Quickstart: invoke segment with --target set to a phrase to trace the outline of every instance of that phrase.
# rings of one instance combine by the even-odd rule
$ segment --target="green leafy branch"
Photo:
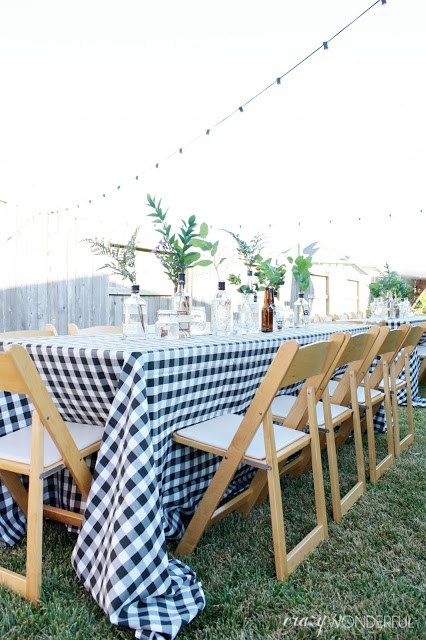
[[[136,257],[136,240],[139,228],[138,226],[131,236],[128,242],[124,247],[120,247],[102,239],[94,238],[95,239],[88,238],[83,241],[89,244],[92,251],[95,255],[106,256],[112,260],[104,264],[97,270],[108,268],[115,274],[119,276],[124,280],[129,280],[131,284],[136,284],[136,271],[135,267]]]
[[[309,288],[310,280],[310,270],[312,266],[312,256],[298,256],[294,259],[290,256],[286,258],[291,265],[292,263],[292,273],[295,280],[301,293],[305,292]]]
[[[286,267],[285,265],[273,265],[271,257],[267,259],[262,260],[255,265],[256,270],[254,275],[257,277],[262,289],[266,287],[271,288],[275,291],[278,291],[279,287],[283,285],[285,281]]]
[[[262,260],[261,252],[264,246],[264,235],[257,233],[249,242],[242,239],[239,234],[223,229],[227,233],[234,239],[237,245],[237,254],[244,264],[248,267],[252,267],[257,263]]]
[[[213,261],[209,259],[203,259],[201,253],[192,249],[199,248],[203,252],[217,252],[218,243],[211,243],[206,239],[208,234],[208,224],[202,223],[198,226],[195,215],[189,216],[187,220],[182,220],[181,225],[177,232],[173,231],[167,219],[168,210],[162,210],[161,199],[157,200],[148,194],[147,199],[147,204],[153,212],[147,214],[153,218],[153,224],[162,238],[155,252],[169,278],[177,288],[179,273],[185,272],[187,269],[199,266],[202,267],[211,265]]]
[[[385,265],[385,274],[373,282],[369,284],[370,293],[372,298],[385,297],[389,295],[399,300],[412,297],[413,291],[413,287],[408,284],[396,271],[391,271],[387,262]]]

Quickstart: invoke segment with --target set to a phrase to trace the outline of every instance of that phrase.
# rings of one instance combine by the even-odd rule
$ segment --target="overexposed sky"
[[[381,266],[385,260],[398,269],[425,272],[426,94],[425,0],[391,0],[379,6],[289,77],[206,137],[185,148],[188,142],[270,82],[372,3],[365,0],[40,0],[0,0],[0,199],[9,203],[0,207],[0,214],[12,216],[16,206],[30,218],[40,210],[70,210],[94,233],[125,237],[136,224],[141,224],[142,244],[154,244],[150,221],[144,217],[146,192],[162,196],[176,218],[193,212],[216,228],[226,226],[248,234],[266,230],[274,255],[299,240],[303,245],[316,240],[342,254],[350,254],[371,265]],[[155,170],[155,163],[183,145],[183,152]]]

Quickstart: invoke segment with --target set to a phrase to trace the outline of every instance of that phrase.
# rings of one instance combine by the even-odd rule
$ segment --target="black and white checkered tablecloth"
[[[204,337],[168,342],[155,339],[139,340],[116,336],[36,338],[25,344],[64,418],[73,421],[105,425],[105,432],[94,470],[94,478],[85,514],[86,518],[77,540],[72,559],[77,575],[114,624],[135,628],[137,637],[152,632],[152,638],[172,638],[206,605],[201,585],[189,566],[168,556],[165,539],[181,537],[185,526],[185,518],[192,514],[218,465],[217,457],[173,444],[171,432],[200,420],[211,418],[227,411],[244,412],[282,340],[297,339],[302,345],[324,339],[338,331],[363,332],[366,326],[333,323],[289,330],[278,333],[222,338]],[[23,536],[26,520],[5,488],[0,483],[0,540],[11,545]],[[31,409],[24,397],[0,393],[0,435],[29,425]],[[63,471],[46,482],[45,497],[51,504],[73,509],[84,508],[67,471]],[[229,492],[238,491],[248,483],[253,471],[242,465]]]

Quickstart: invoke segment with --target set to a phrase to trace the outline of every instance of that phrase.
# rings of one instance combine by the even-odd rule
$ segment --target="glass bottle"
[[[212,333],[215,335],[227,335],[231,330],[232,313],[231,306],[231,298],[225,288],[225,281],[218,281],[218,290],[215,297],[212,302],[211,311],[211,319]]]
[[[295,327],[310,323],[309,320],[310,312],[309,305],[307,301],[304,297],[304,293],[300,292],[297,299],[294,304],[294,325]]]
[[[123,305],[123,336],[146,336],[147,320],[147,305],[139,293],[140,289],[139,285],[132,285],[131,290],[131,294],[125,301]]]
[[[178,317],[179,329],[179,338],[190,337],[191,307],[191,299],[185,290],[185,273],[179,273],[178,278],[178,287],[176,292],[173,297],[173,308]]]
[[[259,332],[259,306],[257,292],[254,292],[251,297],[249,302],[250,312],[250,327],[249,332]]]
[[[266,286],[264,296],[264,303],[261,312],[261,332],[272,332],[273,330],[274,317],[273,300],[273,292],[271,288],[267,287]]]

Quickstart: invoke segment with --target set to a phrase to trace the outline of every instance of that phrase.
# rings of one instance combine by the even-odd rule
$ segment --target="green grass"
[[[426,409],[415,411],[416,442],[374,488],[370,483],[366,494],[344,518],[340,526],[329,520],[329,540],[321,545],[296,571],[287,583],[275,582],[268,504],[258,507],[247,517],[231,515],[208,531],[189,561],[203,583],[207,599],[206,609],[178,636],[184,640],[249,640],[318,637],[318,627],[304,627],[306,617],[311,622],[326,615],[320,637],[328,639],[349,638],[426,638],[426,615],[424,581],[425,565],[425,489]],[[70,565],[70,556],[75,540],[59,525],[47,522],[45,528],[42,603],[36,608],[0,587],[0,639],[5,640],[104,640],[131,639],[131,631],[113,627],[78,581]],[[293,546],[313,526],[312,493],[312,477],[308,474],[299,480],[284,478],[284,498],[288,545]],[[343,487],[346,491],[354,480],[353,445],[349,442],[338,452]],[[363,629],[359,623],[354,628],[350,617],[360,617],[369,625],[375,619],[390,623],[392,616],[410,619],[410,628]],[[9,569],[23,569],[25,546],[20,544],[12,549],[0,549],[0,563]],[[328,505],[330,500],[325,458],[325,477]],[[346,627],[335,628],[340,615]],[[380,437],[380,449],[384,451],[384,437]],[[406,410],[401,409],[403,427]],[[301,624],[293,625],[296,617]]]

